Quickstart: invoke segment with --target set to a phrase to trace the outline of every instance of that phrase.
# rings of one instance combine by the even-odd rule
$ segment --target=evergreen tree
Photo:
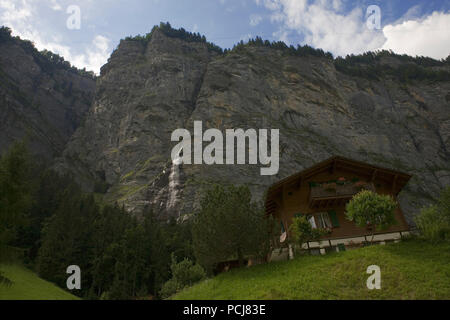
[[[267,244],[269,240],[268,234],[269,232],[268,221],[264,216],[264,212],[261,206],[251,201],[251,194],[247,186],[236,186],[225,187],[217,185],[206,191],[201,201],[201,208],[194,219],[193,228],[193,245],[195,254],[198,262],[210,271],[213,266],[219,262],[233,259],[237,259],[242,266],[245,256],[264,256],[267,252]]]
[[[13,247],[10,246],[11,242],[16,238],[19,227],[23,226],[27,224],[27,219],[32,202],[32,185],[30,180],[31,170],[30,158],[26,148],[25,142],[18,142],[13,144],[6,154],[1,157],[0,162],[0,263],[14,258],[18,251]],[[0,283],[7,284],[12,284],[7,278],[0,274]]]

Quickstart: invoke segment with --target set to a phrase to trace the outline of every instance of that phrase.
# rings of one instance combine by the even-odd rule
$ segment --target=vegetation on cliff
[[[0,44],[2,43],[13,42],[23,48],[24,51],[32,56],[36,62],[42,69],[44,72],[51,73],[55,68],[62,69],[66,70],[70,72],[76,73],[82,76],[92,78],[90,79],[95,79],[95,74],[91,71],[86,71],[85,67],[84,69],[79,69],[73,66],[67,61],[62,57],[55,53],[51,52],[47,50],[38,51],[32,42],[28,40],[21,40],[18,36],[14,37],[11,34],[11,28],[3,26],[0,29]]]
[[[165,23],[161,22],[159,26],[154,26],[151,32],[143,36],[139,35],[134,37],[126,37],[125,40],[141,41],[146,43],[150,40],[153,33],[158,29],[168,37],[181,39],[188,42],[194,42],[205,43],[209,50],[220,54],[235,53],[240,53],[245,52],[246,48],[255,47],[263,47],[281,51],[285,54],[299,57],[310,56],[325,58],[333,62],[337,70],[346,74],[353,76],[376,80],[380,79],[387,76],[392,77],[401,82],[408,82],[416,80],[441,81],[450,81],[450,72],[442,69],[433,69],[433,67],[441,67],[450,65],[450,54],[446,59],[438,60],[429,57],[419,56],[414,57],[404,54],[400,55],[388,50],[369,51],[358,55],[351,54],[344,57],[340,57],[333,58],[332,54],[319,48],[314,48],[308,45],[288,45],[282,41],[274,41],[264,40],[259,36],[249,39],[246,43],[242,40],[230,49],[223,49],[211,42],[208,42],[205,36],[187,31],[184,28],[176,29],[171,26],[169,22]],[[383,58],[394,58],[400,62],[399,66],[394,66],[380,63]]]

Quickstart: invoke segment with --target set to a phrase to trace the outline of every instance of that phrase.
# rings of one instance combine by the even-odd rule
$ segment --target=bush
[[[302,244],[308,241],[313,241],[319,239],[322,235],[326,234],[326,230],[322,229],[312,228],[311,224],[307,219],[305,215],[293,218],[292,223],[289,228],[294,243],[299,246],[300,250],[302,248]]]
[[[174,279],[170,279],[164,284],[160,292],[160,296],[164,299],[165,299],[173,295],[179,291],[181,289],[179,283]]]
[[[419,215],[415,217],[415,222],[420,232],[422,237],[433,242],[437,242],[445,240],[450,240],[450,187],[447,187],[442,193],[436,204],[422,209]]]
[[[375,230],[383,230],[396,223],[394,212],[397,206],[397,204],[391,196],[378,194],[368,190],[363,190],[354,196],[350,202],[346,206],[346,215],[349,221],[353,221],[360,227],[372,226],[372,236],[371,243],[373,240]]]
[[[191,286],[205,278],[206,275],[204,269],[199,265],[194,263],[190,260],[186,258],[177,264],[174,254],[172,258],[171,268],[172,278],[165,283],[161,289],[160,294],[162,298],[167,298],[186,287]]]

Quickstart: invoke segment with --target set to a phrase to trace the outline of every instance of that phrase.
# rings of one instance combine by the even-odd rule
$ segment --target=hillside
[[[0,154],[4,153],[12,142],[27,137],[32,154],[37,155],[49,161],[61,153],[70,137],[81,122],[93,99],[95,88],[95,79],[93,75],[73,67],[61,57],[48,51],[39,52],[30,41],[21,40],[17,37],[12,37],[10,29],[2,27],[0,33]]]
[[[202,189],[213,183],[248,184],[255,199],[259,200],[270,184],[333,156],[338,155],[408,173],[414,176],[398,198],[409,224],[419,208],[438,195],[443,186],[450,184],[450,87],[448,62],[400,56],[388,52],[337,60],[321,51],[306,47],[294,49],[279,43],[269,45],[259,40],[222,52],[199,37],[161,25],[145,36],[123,39],[105,65],[97,82],[96,96],[84,122],[72,137],[57,165],[59,170],[73,173],[86,190],[103,192],[106,201],[123,203],[128,211],[137,212],[147,206],[163,217],[190,215],[197,206]],[[280,172],[273,176],[260,176],[260,165],[186,165],[172,164],[170,154],[175,142],[171,142],[171,133],[178,128],[186,128],[192,133],[195,120],[202,121],[204,130],[215,127],[222,132],[229,128],[280,129]]]
[[[301,256],[292,261],[275,262],[243,269],[236,269],[200,283],[175,295],[172,299],[318,299],[450,299],[450,244],[434,245],[416,240],[408,240],[400,243],[368,247],[356,250],[331,254],[324,256]],[[366,281],[369,276],[366,272],[367,267],[373,264],[378,265],[381,270],[381,290],[367,290]]]
[[[8,279],[12,280],[14,283],[11,287],[0,286],[0,300],[78,300],[79,298],[67,292],[53,284],[40,278],[33,272],[23,267],[16,265],[0,265],[0,269]]]

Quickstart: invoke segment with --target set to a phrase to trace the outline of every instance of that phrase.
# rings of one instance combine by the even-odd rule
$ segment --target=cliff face
[[[95,81],[92,77],[78,74],[73,68],[52,62],[39,53],[30,43],[19,39],[10,37],[9,33],[2,29],[0,40],[0,110],[0,154],[6,151],[11,142],[27,137],[28,144],[33,154],[48,160],[61,153],[69,139],[80,123],[84,114],[88,109],[92,101],[95,88]]]
[[[162,216],[178,216],[191,213],[197,204],[202,189],[215,182],[249,185],[257,200],[270,184],[334,155],[339,155],[406,172],[414,176],[398,198],[410,222],[417,208],[439,193],[442,187],[450,184],[450,82],[413,81],[407,85],[387,76],[375,81],[338,72],[332,60],[321,57],[288,55],[279,50],[260,46],[248,47],[222,55],[208,49],[205,43],[184,41],[155,30],[148,42],[124,39],[103,68],[97,83],[96,96],[84,123],[73,136],[57,165],[60,169],[74,172],[87,190],[106,191],[105,200],[123,202],[130,211],[137,211],[148,205]],[[175,143],[171,141],[171,132],[177,128],[186,128],[192,133],[194,120],[203,121],[203,129],[216,128],[223,132],[228,128],[264,128],[280,130],[280,170],[276,176],[260,176],[260,165],[187,165],[171,164],[170,153]],[[378,63],[395,66],[404,62],[386,58]]]

